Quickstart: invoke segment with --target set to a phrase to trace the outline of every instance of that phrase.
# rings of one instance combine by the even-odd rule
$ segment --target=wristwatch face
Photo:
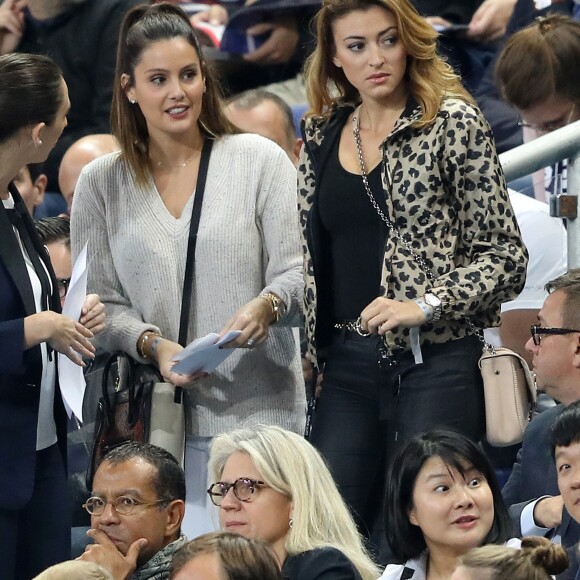
[[[434,308],[440,307],[441,305],[441,300],[434,295],[435,294],[425,293],[424,298],[425,302],[430,306]]]

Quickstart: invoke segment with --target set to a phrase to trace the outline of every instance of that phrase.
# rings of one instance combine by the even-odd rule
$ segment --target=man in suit
[[[557,476],[550,443],[550,433],[553,423],[566,406],[580,399],[580,269],[573,269],[547,284],[548,295],[538,315],[538,325],[532,328],[532,336],[525,345],[533,355],[533,364],[538,387],[560,403],[555,407],[543,412],[532,421],[525,434],[523,443],[511,475],[502,492],[503,497],[510,510],[516,529],[523,535],[549,535],[565,547],[571,547],[580,540],[580,525],[573,521],[563,506],[563,501],[558,489]]]

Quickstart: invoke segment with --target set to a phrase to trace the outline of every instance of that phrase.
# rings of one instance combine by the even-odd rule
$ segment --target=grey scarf
[[[133,573],[130,580],[168,580],[170,568],[173,556],[177,550],[183,546],[188,540],[182,533],[179,538],[158,552],[147,562]]]

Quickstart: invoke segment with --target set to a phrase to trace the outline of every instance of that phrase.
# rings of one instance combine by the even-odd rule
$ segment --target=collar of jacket
[[[336,104],[329,115],[308,117],[301,121],[301,129],[303,141],[308,145],[311,153],[315,153],[316,148],[320,146],[324,136],[336,129],[341,129],[352,111],[356,108],[353,104],[348,103],[346,104]],[[385,142],[420,119],[421,113],[421,108],[417,100],[411,95],[407,101],[405,108],[399,119],[398,119],[392,132],[385,138]]]

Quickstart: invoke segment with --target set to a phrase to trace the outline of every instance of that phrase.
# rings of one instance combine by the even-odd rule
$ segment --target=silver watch
[[[432,308],[432,316],[431,321],[437,321],[441,318],[442,312],[442,304],[440,299],[435,295],[431,293],[426,293],[423,298],[426,304]]]

